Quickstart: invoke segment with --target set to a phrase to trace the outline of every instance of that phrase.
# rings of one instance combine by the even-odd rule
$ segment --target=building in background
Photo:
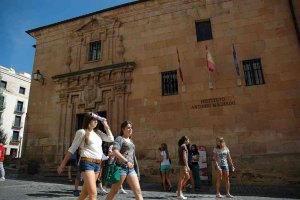
[[[22,146],[23,136],[27,110],[28,100],[30,89],[31,75],[27,73],[16,73],[13,68],[7,68],[0,66],[1,81],[0,86],[1,91],[0,108],[0,118],[1,126],[7,135],[7,139],[5,147],[6,149],[6,155],[9,155],[13,158],[20,158],[22,154],[21,150]]]
[[[277,0],[205,0],[142,0],[88,14],[27,31],[36,41],[36,50],[33,69],[39,82],[32,81],[29,108],[30,119],[26,122],[25,145],[25,157],[29,160],[35,159],[43,165],[43,169],[56,166],[62,159],[73,139],[76,129],[81,127],[83,114],[88,111],[100,113],[107,118],[115,136],[120,132],[120,125],[123,120],[130,119],[134,125],[133,137],[142,175],[150,177],[159,177],[159,170],[156,162],[159,144],[167,143],[171,157],[175,160],[177,156],[177,141],[183,135],[189,136],[192,144],[205,146],[207,154],[207,171],[210,178],[214,168],[211,164],[213,147],[217,136],[224,137],[233,157],[237,171],[232,178],[232,182],[268,184],[299,183],[300,179],[300,97],[299,92],[300,56],[297,25],[300,17],[295,15],[300,7],[299,1]],[[210,64],[210,72],[207,67],[208,60]]]

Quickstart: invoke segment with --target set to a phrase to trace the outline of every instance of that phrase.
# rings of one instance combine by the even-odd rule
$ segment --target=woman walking
[[[160,169],[162,177],[162,181],[164,189],[164,191],[171,191],[172,188],[170,178],[169,176],[170,172],[170,164],[171,166],[170,159],[167,145],[166,143],[162,143],[159,149],[160,151]]]
[[[131,139],[132,133],[133,132],[132,127],[132,123],[129,121],[124,121],[121,125],[121,135],[116,138],[114,143],[113,150],[114,155],[117,159],[116,163],[120,168],[120,181],[112,185],[112,187],[106,199],[108,200],[112,200],[118,192],[125,179],[129,185],[133,192],[137,200],[143,200],[143,198],[138,177],[139,172],[136,158],[135,153],[135,146]]]
[[[59,167],[57,169],[58,174],[61,174],[67,162],[71,157],[73,153],[75,153],[79,146],[81,150],[80,155],[80,159],[79,168],[83,178],[84,182],[80,195],[77,200],[84,200],[88,195],[90,200],[97,200],[97,191],[96,180],[98,176],[100,171],[102,155],[103,155],[102,148],[102,141],[113,142],[114,138],[112,134],[109,126],[105,118],[102,118],[97,115],[90,112],[85,114],[83,124],[83,129],[79,129],[76,134],[71,146],[68,151]],[[99,119],[106,130],[106,134],[98,130],[94,130],[97,126]]]
[[[189,144],[189,139],[187,136],[183,136],[178,142],[178,154],[180,169],[180,174],[177,189],[177,198],[182,199],[187,199],[187,197],[183,196],[182,191],[183,184],[190,178],[189,172],[190,170],[188,164],[188,150],[186,145]]]
[[[226,197],[230,198],[234,198],[233,197],[230,193],[229,171],[228,160],[231,165],[233,171],[235,170],[232,159],[230,155],[230,152],[226,145],[224,140],[223,137],[220,137],[216,138],[216,146],[213,151],[215,164],[216,172],[216,198],[220,198],[224,197],[220,194],[220,188],[222,177],[223,174],[225,184],[226,192]]]

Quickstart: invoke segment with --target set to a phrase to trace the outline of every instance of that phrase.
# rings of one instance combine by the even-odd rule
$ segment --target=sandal
[[[72,179],[68,179],[68,182],[71,183],[72,183]]]

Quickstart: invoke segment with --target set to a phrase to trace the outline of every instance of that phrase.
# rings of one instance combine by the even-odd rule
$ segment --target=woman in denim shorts
[[[77,198],[80,200],[84,200],[88,195],[90,200],[97,200],[97,193],[96,180],[99,174],[100,170],[101,161],[103,153],[102,150],[102,141],[113,142],[114,138],[112,134],[109,126],[106,119],[102,118],[97,115],[90,112],[85,114],[83,124],[83,129],[79,129],[76,133],[72,144],[62,162],[57,169],[58,174],[61,174],[66,164],[71,157],[74,152],[80,147],[81,150],[80,155],[79,169],[83,178],[84,182],[80,196]],[[106,131],[106,134],[96,129],[98,122],[100,119]]]
[[[135,155],[135,146],[131,140],[132,130],[132,123],[129,121],[124,121],[121,125],[121,134],[115,140],[113,148],[113,153],[117,159],[116,164],[120,166],[120,174],[121,176],[120,181],[112,185],[112,187],[106,199],[108,200],[112,200],[118,192],[125,179],[131,188],[137,200],[142,200],[143,198],[139,182],[138,175],[139,174],[137,162]]]
[[[171,187],[170,175],[169,177],[171,167],[170,158],[167,145],[166,143],[162,143],[160,146],[159,151],[160,149],[160,160],[159,158],[160,165],[160,169],[162,181],[164,189],[164,191],[171,191],[172,185]]]
[[[234,171],[234,168],[232,159],[230,155],[230,152],[226,145],[224,140],[222,137],[218,137],[217,139],[216,137],[216,146],[213,151],[215,164],[216,174],[216,198],[220,198],[224,197],[220,194],[220,187],[221,183],[222,177],[223,174],[225,184],[226,192],[227,192],[226,197],[231,198],[233,198],[229,191],[230,190],[229,175],[229,171],[228,160],[232,167],[232,171]]]

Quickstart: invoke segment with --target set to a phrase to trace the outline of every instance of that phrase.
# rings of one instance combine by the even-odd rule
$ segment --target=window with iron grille
[[[195,22],[197,38],[197,41],[202,41],[209,40],[213,39],[212,35],[212,31],[211,24],[210,20],[206,20],[208,21],[197,21]]]
[[[2,80],[1,79],[0,87],[6,89],[7,85],[7,82]]]
[[[92,61],[101,59],[100,58],[101,48],[101,42],[99,41],[95,41],[97,42],[91,42],[89,45],[89,52],[88,61]]]
[[[178,87],[177,72],[175,69],[174,71],[170,71],[164,72],[161,73],[162,89],[162,94],[163,96],[176,95],[178,94]]]
[[[244,74],[245,78],[246,86],[256,85],[265,84],[265,82],[262,69],[261,60],[262,59],[254,59],[250,60],[247,60],[243,61]]]

